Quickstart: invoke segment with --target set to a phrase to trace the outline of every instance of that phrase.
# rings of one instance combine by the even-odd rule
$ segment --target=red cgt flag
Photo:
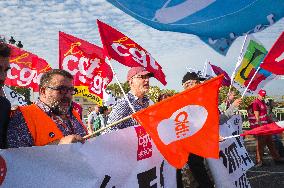
[[[208,157],[219,158],[219,124],[218,101],[218,93],[223,77],[222,75],[221,75],[195,87],[184,91],[176,95],[147,108],[132,115],[145,129],[147,131],[161,153],[169,163],[177,168],[182,168],[188,160],[188,155],[191,153],[208,158]]]
[[[162,70],[162,68],[151,55],[149,52],[148,52],[138,44],[125,35],[108,25],[98,20],[97,21],[98,27],[103,45],[105,54],[126,66],[131,67],[136,67],[141,66],[145,67],[148,71],[153,73],[155,78],[160,81],[164,85],[168,84],[165,79],[165,75]]]
[[[9,86],[15,86],[28,88],[32,88],[35,93],[39,90],[39,86],[38,85],[41,77],[43,73],[49,71],[47,70],[51,70],[51,68],[47,62],[43,59],[38,57],[38,56],[24,50],[11,45],[8,46],[11,48],[11,52],[10,61],[9,59],[11,69],[7,72],[7,78],[5,84]]]
[[[83,40],[63,32],[59,32],[59,67],[71,73],[74,77],[74,86],[88,86],[88,91],[103,99],[103,91],[112,80],[113,76],[110,66],[104,61],[103,49],[95,45]]]
[[[268,124],[263,125],[255,128],[251,130],[246,131],[242,134],[241,135],[241,136],[250,135],[267,135],[276,134],[280,133],[284,131],[284,121],[278,121],[280,122],[275,122]]]
[[[284,75],[284,32],[282,32],[282,33],[274,44],[273,46],[264,59],[262,64],[260,64],[260,67],[273,73],[274,74],[280,75]]]

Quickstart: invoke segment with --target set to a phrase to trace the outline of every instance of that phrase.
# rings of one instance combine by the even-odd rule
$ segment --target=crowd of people
[[[95,106],[88,116],[87,125],[84,125],[79,115],[75,110],[71,108],[72,97],[74,93],[73,76],[67,71],[58,69],[54,69],[44,73],[40,80],[39,87],[39,99],[32,104],[27,106],[19,106],[10,118],[11,105],[6,98],[2,90],[9,67],[10,48],[4,43],[0,43],[0,102],[1,106],[0,123],[0,145],[1,149],[36,146],[41,146],[51,144],[66,144],[79,142],[84,143],[84,136],[91,134],[107,125],[118,121],[142,109],[146,108],[154,103],[147,95],[150,87],[150,79],[154,75],[143,67],[133,67],[129,70],[126,78],[130,87],[130,91],[126,94],[126,98],[121,98],[113,105],[111,110],[105,106]],[[258,94],[258,98],[253,102],[248,111],[249,115],[249,120],[252,128],[263,125],[276,120],[271,115],[272,104],[267,108],[263,100],[266,94],[265,90],[260,90]],[[190,153],[187,163],[191,171],[192,175],[199,187],[206,188],[214,187],[214,183],[206,166],[204,158]],[[276,150],[271,135],[257,136],[257,145],[256,158],[257,166],[263,166],[263,154],[264,146],[267,145],[276,164],[283,164],[284,160],[280,155],[280,150]],[[220,126],[229,119],[237,112],[242,100],[241,98],[236,98],[234,91],[228,93],[227,99],[219,107],[219,112]],[[181,80],[181,86],[186,90],[202,83],[206,79],[193,72],[187,72]],[[95,135],[105,134],[139,124],[131,118],[106,129]],[[177,183],[178,187],[183,187],[181,171],[177,169]],[[158,97],[158,102],[172,96],[168,94],[163,94]],[[279,141],[279,136],[274,139]],[[219,141],[222,141],[222,136]]]

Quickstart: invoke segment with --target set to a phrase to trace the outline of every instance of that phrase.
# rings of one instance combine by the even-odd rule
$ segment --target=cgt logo
[[[7,168],[6,163],[3,157],[1,155],[0,157],[0,186],[1,186],[5,179],[6,174],[7,172]]]
[[[204,125],[206,121],[208,114],[207,110],[202,106],[196,105],[189,105],[184,107],[173,113],[169,119],[162,120],[159,124],[157,128],[158,134],[164,144],[168,145],[173,142],[179,140],[192,136],[198,132]]]

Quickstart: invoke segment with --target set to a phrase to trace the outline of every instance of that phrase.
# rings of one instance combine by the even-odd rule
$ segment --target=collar
[[[139,98],[133,94],[132,95],[131,90],[128,94],[129,98],[131,98],[135,100],[136,101],[140,100],[140,98]],[[141,98],[142,102],[148,101],[148,99],[147,95],[144,95],[142,99]]]
[[[36,101],[35,100],[35,104],[50,116],[52,112],[51,108],[39,99]]]

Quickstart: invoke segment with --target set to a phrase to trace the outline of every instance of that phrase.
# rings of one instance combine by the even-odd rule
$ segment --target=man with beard
[[[78,142],[84,142],[83,136],[87,135],[87,129],[83,124],[77,112],[72,107],[72,96],[74,93],[73,76],[65,70],[54,69],[43,74],[40,80],[39,100],[30,106],[19,107],[17,111],[12,118],[8,127],[7,139],[8,147],[18,147],[41,146],[51,144],[66,144]]]
[[[148,107],[150,102],[150,100],[145,94],[148,92],[149,88],[149,77],[153,77],[153,73],[148,72],[144,67],[132,67],[128,72],[127,76],[127,80],[129,84],[130,88],[130,92],[126,94],[128,98],[135,111],[139,111],[140,110]],[[128,101],[124,98],[118,101],[117,101],[108,117],[108,124],[115,122],[133,113],[134,113],[130,106],[129,105]],[[115,130],[121,129],[139,124],[133,119],[129,119],[112,127],[111,128],[106,130],[105,132],[109,132]]]
[[[0,108],[0,148],[2,149],[6,148],[6,141],[7,127],[8,125],[11,108],[11,105],[8,99],[6,99],[3,89],[4,84],[7,74],[7,72],[10,68],[9,63],[9,59],[11,51],[7,44],[0,42]]]

